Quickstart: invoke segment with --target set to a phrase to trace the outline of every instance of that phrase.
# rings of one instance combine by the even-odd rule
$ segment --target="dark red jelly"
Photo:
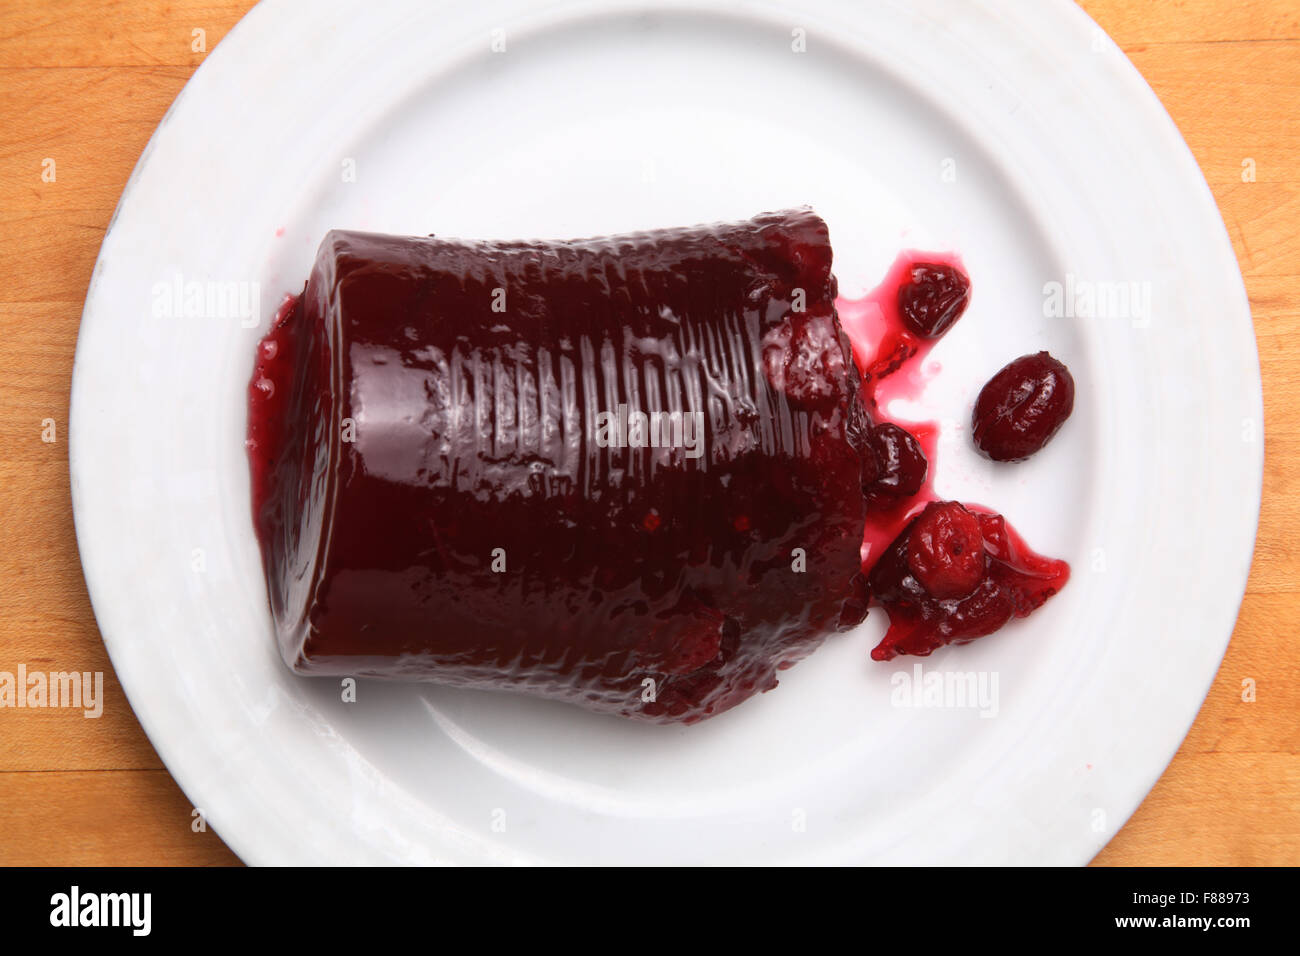
[[[776,673],[810,653],[828,633],[858,624],[868,605],[860,554],[867,511],[862,485],[876,470],[858,371],[836,314],[829,238],[822,220],[807,209],[762,215],[751,221],[568,242],[473,242],[331,231],[322,244],[304,293],[262,341],[249,394],[254,503],[280,651],[299,673],[427,680],[470,687],[511,689],[640,719],[689,722],[711,716],[776,685]]]
[[[1019,357],[1002,369],[982,388],[974,407],[972,417],[972,435],[977,448],[989,459],[1005,462],[1024,460],[1045,446],[1059,430],[1073,411],[1075,385],[1068,368],[1045,351]]]
[[[885,662],[900,654],[927,655],[947,644],[962,644],[997,631],[1012,619],[1027,616],[1063,587],[1069,579],[1069,566],[1063,561],[1042,557],[1029,550],[1002,516],[968,505],[945,502],[929,504],[900,534],[871,569],[869,584],[871,594],[889,613],[889,628],[883,640],[872,652],[873,659]],[[972,552],[969,545],[979,542],[979,552]],[[922,540],[927,533],[938,540]]]

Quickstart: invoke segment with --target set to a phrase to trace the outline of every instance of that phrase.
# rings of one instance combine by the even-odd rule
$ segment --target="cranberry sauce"
[[[883,415],[895,399],[917,397],[925,384],[921,363],[937,340],[960,318],[970,300],[970,282],[957,259],[933,254],[907,253],[899,257],[876,289],[860,300],[837,299],[837,309],[862,372],[865,403],[873,420],[870,443],[877,477],[863,479],[869,507],[862,548],[863,573],[867,576],[869,599],[886,608],[890,621],[886,636],[872,652],[873,659],[886,661],[900,654],[928,655],[943,645],[966,642],[994,632],[1014,618],[1026,616],[1063,587],[1069,576],[1069,564],[1034,554],[1001,516],[974,505],[937,501],[932,485],[938,429],[936,423],[889,423]],[[1065,416],[1048,422],[1045,414],[1026,422],[1000,422],[999,429],[1047,442]],[[1045,402],[1021,401],[1016,406],[1036,410]],[[1057,377],[1070,378],[1062,365]]]
[[[942,264],[965,277],[957,258],[909,252],[899,256],[878,286],[860,299],[837,298],[836,305],[840,320],[852,345],[854,357],[863,375],[862,393],[873,422],[873,448],[879,473],[887,479],[889,472],[881,453],[880,432],[892,427],[913,437],[925,459],[923,480],[912,494],[890,495],[889,481],[863,482],[869,505],[862,550],[865,573],[889,543],[893,541],[920,506],[933,498],[934,459],[939,431],[937,422],[890,423],[884,414],[894,400],[918,398],[927,381],[922,369],[924,360],[939,339],[916,335],[902,315],[900,290],[913,283],[914,263]]]
[[[751,221],[568,242],[467,242],[332,231],[323,242],[300,304],[283,312],[261,346],[250,392],[250,440],[256,519],[282,655],[300,673],[420,679],[472,687],[512,689],[640,719],[691,722],[715,714],[776,685],[776,673],[810,653],[828,633],[858,624],[867,611],[861,551],[868,506],[863,486],[879,474],[858,370],[835,313],[830,244],[825,223],[807,209],[762,215]]]
[[[891,622],[885,637],[870,654],[874,660],[887,661],[900,654],[927,655],[946,644],[961,644],[995,632],[1012,619],[1027,616],[1067,584],[1070,572],[1067,562],[1043,557],[1030,550],[1002,516],[970,504],[963,506],[955,502],[933,502],[928,504],[886,551],[870,572],[869,587],[873,598],[886,608]],[[962,539],[958,558],[924,534],[932,514],[944,511],[960,509],[972,518],[976,528],[949,534]],[[977,558],[972,573],[971,556]]]

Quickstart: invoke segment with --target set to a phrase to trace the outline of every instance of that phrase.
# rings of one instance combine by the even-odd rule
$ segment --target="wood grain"
[[[82,581],[70,512],[66,436],[69,385],[81,306],[101,240],[123,186],[154,128],[188,77],[251,5],[245,0],[71,0],[10,0],[0,16],[0,400],[0,669],[104,671],[104,715],[94,720],[64,709],[0,709],[0,864],[237,864],[212,831],[195,830],[190,805],[152,750],[113,676]],[[1294,650],[1300,610],[1300,199],[1300,0],[1085,0],[1083,6],[1129,55],[1170,111],[1205,172],[1229,229],[1250,293],[1265,385],[1267,474],[1254,569],[1230,648],[1198,719],[1169,768],[1137,813],[1095,860],[1096,864],[1300,864],[1300,662]],[[44,160],[56,161],[57,181],[42,182]],[[1256,181],[1242,182],[1242,162],[1255,160]],[[42,441],[43,420],[55,420],[56,441]],[[1255,700],[1242,700],[1246,680],[1254,681]],[[195,49],[195,29],[204,31],[204,49]]]

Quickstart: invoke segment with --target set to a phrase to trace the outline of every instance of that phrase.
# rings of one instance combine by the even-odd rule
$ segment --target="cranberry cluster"
[[[1064,586],[1069,576],[1068,564],[1032,553],[1001,515],[955,501],[931,501],[911,519],[867,571],[870,598],[885,607],[891,620],[886,636],[872,652],[873,659],[886,661],[900,654],[927,655],[943,645],[966,642],[997,631],[1011,619],[1028,615]],[[1018,358],[999,371],[982,389],[972,411],[973,439],[980,453],[997,462],[1023,461],[1046,445],[1062,426],[1073,409],[1074,382],[1066,366],[1044,351]],[[961,317],[970,299],[970,280],[954,265],[919,260],[911,264],[897,290],[898,319],[909,334],[925,340],[939,338]],[[921,492],[929,465],[917,439],[894,423],[876,424],[870,437],[876,471],[863,487],[873,508],[891,507]]]

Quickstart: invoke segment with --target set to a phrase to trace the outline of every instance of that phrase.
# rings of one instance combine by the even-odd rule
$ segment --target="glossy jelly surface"
[[[639,719],[689,722],[712,716],[775,684],[777,671],[808,655],[829,633],[856,625],[867,612],[861,551],[868,504],[863,489],[879,472],[858,370],[837,317],[826,224],[805,208],[733,223],[568,242],[474,242],[333,231],[324,239],[303,295],[283,311],[260,346],[249,392],[254,509],[281,653],[301,673],[431,680],[464,686],[517,690]]]

